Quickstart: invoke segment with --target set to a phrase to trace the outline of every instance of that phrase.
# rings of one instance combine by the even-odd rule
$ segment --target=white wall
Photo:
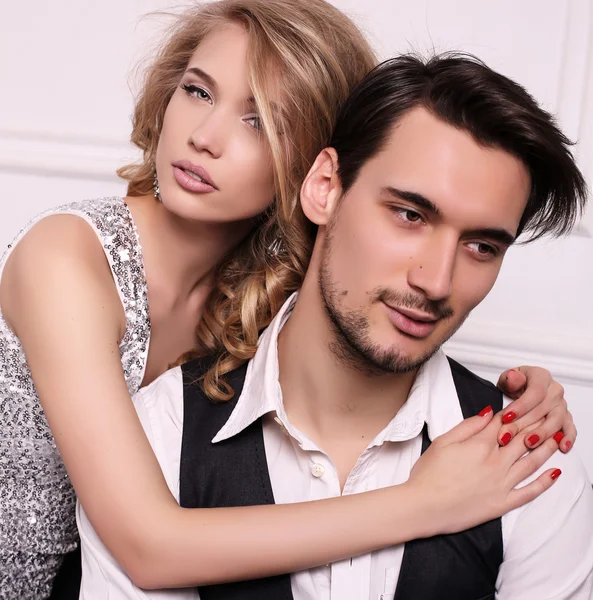
[[[146,12],[178,3],[166,0],[55,0],[33,0],[27,3],[13,2],[3,8],[0,29],[0,246],[4,247],[27,219],[47,207],[81,198],[123,193],[125,186],[114,177],[115,168],[136,155],[127,143],[132,99],[127,83],[133,66],[147,51],[163,19],[140,19]],[[566,133],[578,142],[577,157],[590,183],[593,179],[593,3],[589,0],[492,0],[481,2],[470,0],[335,0],[335,4],[349,13],[365,29],[384,58],[404,50],[464,50],[476,54],[497,69],[521,82],[549,109],[556,113]],[[487,377],[517,364],[537,364],[548,367],[566,386],[566,394],[581,432],[576,448],[593,476],[593,208],[577,231],[566,240],[542,242],[510,251],[495,289],[448,346],[451,354]]]

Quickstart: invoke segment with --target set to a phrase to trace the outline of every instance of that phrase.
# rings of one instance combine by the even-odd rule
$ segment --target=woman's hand
[[[550,372],[540,367],[522,366],[504,372],[499,378],[498,388],[515,401],[505,409],[501,428],[499,432],[499,442],[504,445],[521,432],[529,428],[529,435],[525,437],[527,448],[535,448],[544,441],[554,436],[562,452],[568,452],[574,444],[577,433],[572,416],[567,407],[563,386],[553,379]]]
[[[419,502],[427,502],[426,523],[426,536],[458,532],[500,516],[534,499],[550,487],[561,473],[558,469],[549,469],[532,482],[517,489],[519,484],[538,470],[559,449],[554,437],[545,440],[537,448],[526,453],[524,438],[530,433],[519,433],[506,446],[501,447],[498,442],[498,432],[502,424],[502,412],[494,416],[491,409],[484,409],[480,415],[467,419],[445,434],[436,438],[428,449],[414,466],[407,484]]]

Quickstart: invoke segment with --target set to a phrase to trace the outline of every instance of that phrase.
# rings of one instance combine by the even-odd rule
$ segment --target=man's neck
[[[278,341],[280,380],[285,408],[292,424],[302,431],[330,456],[340,471],[349,472],[360,454],[376,436],[386,427],[406,401],[415,377],[417,373],[372,375],[337,357],[331,347],[336,337],[316,288],[317,283],[306,277],[291,316],[280,333]],[[345,468],[340,470],[339,463]]]

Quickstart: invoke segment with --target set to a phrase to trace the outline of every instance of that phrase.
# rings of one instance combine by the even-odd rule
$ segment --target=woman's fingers
[[[577,430],[575,426],[571,412],[567,411],[561,431],[564,433],[564,436],[560,443],[560,450],[565,453],[569,451],[573,447],[576,440],[577,434]]]
[[[520,488],[515,489],[511,491],[508,497],[509,505],[509,511],[534,500],[552,486],[561,474],[561,470],[552,468],[547,470],[543,473],[534,481]]]
[[[548,479],[543,475],[520,490],[514,489],[539,470],[559,447],[553,437],[531,451],[526,448],[524,438],[528,433],[522,432],[505,447],[499,447],[497,439],[498,430],[502,421],[502,413],[494,415],[488,409],[483,416],[476,416],[465,420],[450,431],[435,439],[430,447],[414,465],[408,484],[417,485],[422,495],[434,498],[438,505],[436,520],[438,532],[452,532],[461,530],[500,516],[540,495],[554,482],[551,476],[552,470],[548,470]]]
[[[440,445],[445,445],[463,442],[485,430],[488,425],[493,419],[494,414],[491,406],[486,406],[478,415],[465,419],[460,423],[444,434],[436,438],[433,443]],[[497,425],[495,430],[497,430],[499,425]]]
[[[564,397],[564,388],[556,382],[554,382],[545,390],[539,386],[527,388],[520,398],[511,403],[505,410],[503,421],[506,424],[515,423],[520,420],[524,426],[532,423],[547,415],[553,408],[562,407],[566,412],[567,406]]]
[[[524,373],[518,368],[510,369],[502,373],[498,380],[497,387],[507,396],[515,400],[522,394],[527,383],[527,379]]]
[[[526,439],[531,435],[531,431],[535,426],[530,427],[519,433],[506,444],[499,447],[499,451],[500,455],[508,460],[508,465],[511,465],[523,457],[529,450],[526,446]]]
[[[508,474],[510,486],[515,487],[539,470],[551,457],[558,449],[558,444],[552,437],[543,443],[537,448],[530,451],[522,457],[516,460],[514,464],[510,467]]]
[[[577,435],[577,431],[571,413],[564,406],[560,405],[551,410],[535,427],[529,423],[529,420],[524,421],[520,420],[516,423],[519,430],[525,427],[530,430],[530,434],[525,438],[527,448],[535,448],[547,439],[553,437],[559,444],[560,451],[567,452],[573,447]],[[566,406],[566,400],[562,401]]]
[[[543,418],[535,425],[528,424],[524,430],[521,426],[521,422],[517,424],[525,431],[529,431],[529,435],[525,436],[525,446],[531,449],[535,448],[553,436],[558,444],[562,439],[564,435],[562,430],[566,423],[567,410],[560,406],[555,408]],[[576,430],[573,432],[576,434]]]
[[[526,447],[535,448],[545,440],[563,431],[566,440],[561,444],[561,448],[565,453],[573,446],[577,433],[565,399],[563,386],[549,377],[549,373],[545,370],[533,367],[520,367],[527,370],[526,378],[528,382],[526,390],[519,399],[509,405],[504,412],[502,425],[499,432],[499,442],[502,447],[507,444],[522,431],[532,429],[531,435],[526,437]]]

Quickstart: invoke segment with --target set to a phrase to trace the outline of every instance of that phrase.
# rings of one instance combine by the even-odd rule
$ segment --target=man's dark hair
[[[559,129],[553,116],[543,110],[523,87],[491,69],[478,59],[468,54],[448,53],[424,60],[414,55],[404,55],[385,61],[372,70],[353,92],[341,110],[329,145],[337,151],[339,166],[338,172],[344,193],[353,185],[362,166],[382,149],[397,121],[412,108],[423,107],[445,123],[471,134],[476,141],[486,147],[499,148],[513,155],[525,164],[531,176],[531,191],[517,234],[528,230],[530,241],[547,234],[562,235],[571,230],[586,205],[587,186],[570,150],[572,143]]]

